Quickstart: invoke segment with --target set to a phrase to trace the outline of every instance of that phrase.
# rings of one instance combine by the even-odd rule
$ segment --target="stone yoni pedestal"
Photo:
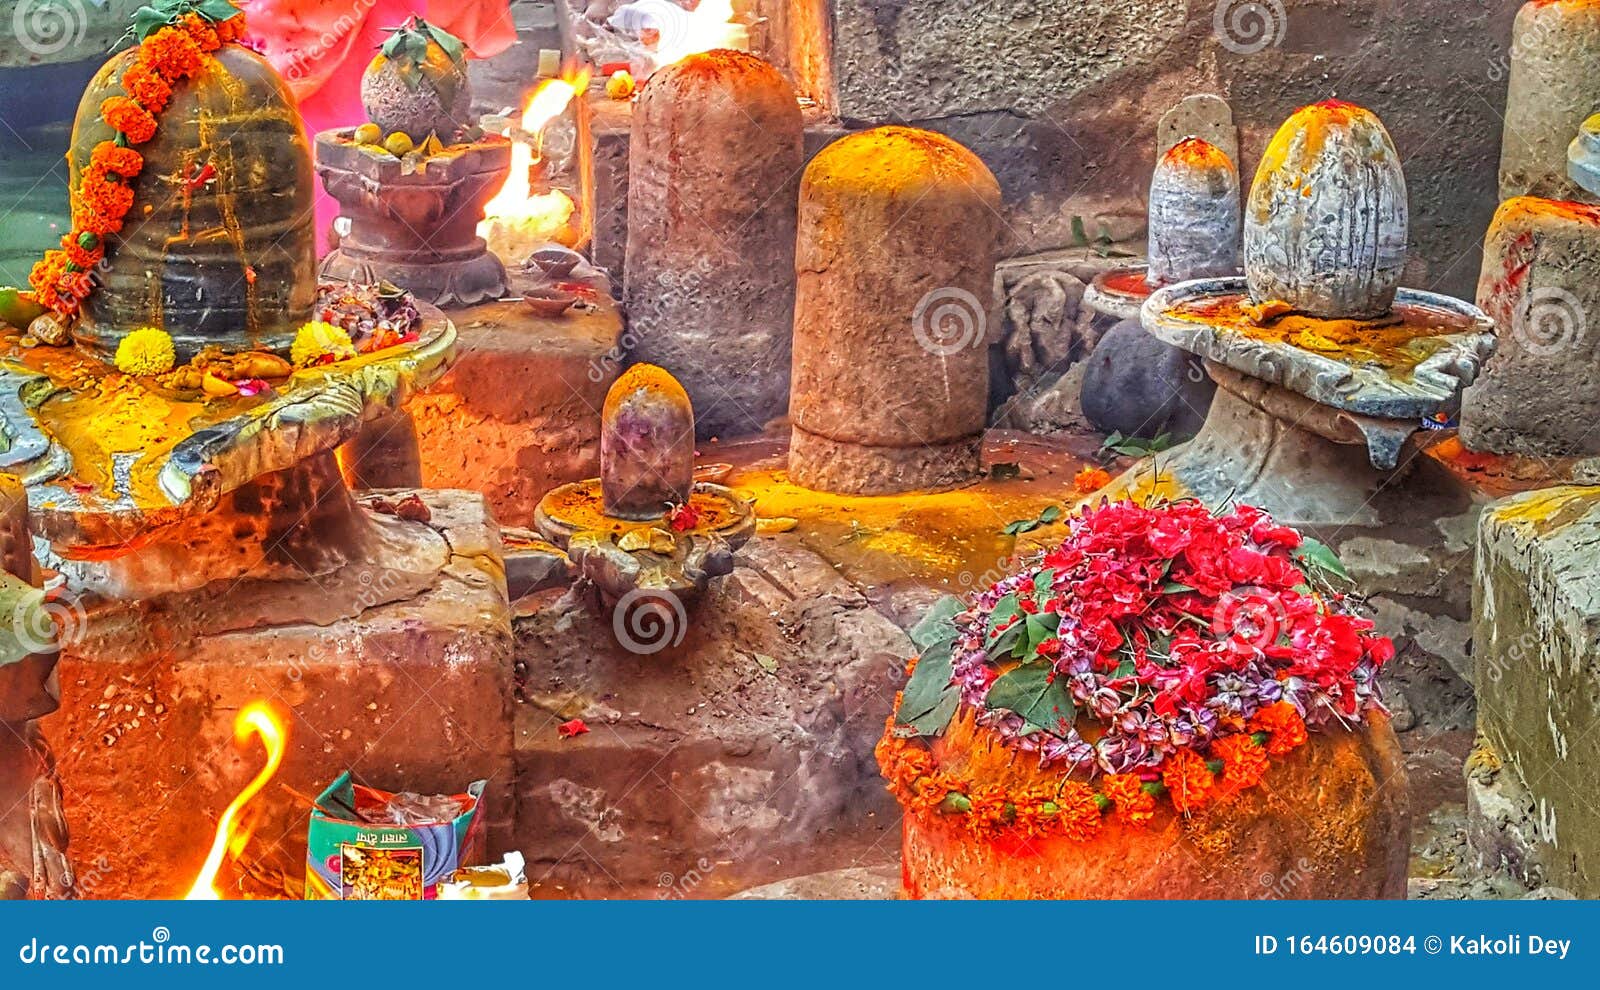
[[[943,135],[902,127],[888,127],[847,136],[826,149],[809,165],[802,185],[791,416],[793,431],[788,468],[794,481],[809,488],[849,494],[883,494],[952,487],[975,478],[980,468],[979,448],[987,410],[990,318],[1000,198],[997,181],[977,156]]]

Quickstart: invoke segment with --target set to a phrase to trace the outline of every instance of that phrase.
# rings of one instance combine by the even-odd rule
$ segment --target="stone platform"
[[[549,489],[598,474],[600,410],[607,391],[621,369],[619,343],[623,330],[620,312],[611,300],[600,293],[597,310],[572,310],[560,317],[538,317],[517,301],[497,301],[452,312],[459,336],[457,359],[453,370],[407,405],[416,427],[424,485],[433,488],[483,492],[496,519],[504,525],[531,526],[538,501]]]
[[[75,861],[84,897],[181,897],[196,877],[222,810],[263,765],[262,747],[236,748],[231,727],[238,709],[264,698],[288,718],[289,748],[282,770],[245,813],[255,831],[246,855],[248,876],[224,871],[217,884],[226,896],[299,896],[303,884],[306,830],[312,798],[347,767],[363,782],[393,790],[457,793],[475,778],[487,777],[491,852],[497,857],[512,837],[511,633],[497,527],[477,494],[423,491],[432,519],[426,523],[374,515],[377,549],[368,561],[299,581],[241,579],[133,602],[85,599],[71,606],[60,667],[62,709],[44,724],[60,766]]]
[[[1479,745],[1468,762],[1469,834],[1485,865],[1507,871],[1529,885],[1550,884],[1582,897],[1600,897],[1600,812],[1592,795],[1593,768],[1600,763],[1600,702],[1596,701],[1600,672],[1600,574],[1594,563],[1594,546],[1600,539],[1600,486],[1562,486],[1511,496],[1486,509],[1479,528],[1474,623]]]
[[[889,497],[834,496],[805,491],[787,481],[781,438],[701,446],[701,461],[729,463],[724,484],[755,503],[760,522],[756,536],[738,553],[734,574],[713,583],[705,598],[654,626],[601,610],[589,597],[554,589],[526,596],[515,605],[521,705],[517,711],[518,837],[537,896],[713,897],[799,873],[891,858],[899,847],[898,815],[872,754],[913,646],[904,631],[939,594],[968,591],[1003,575],[1016,542],[1003,528],[1060,502],[1096,445],[1079,437],[1047,442],[991,432],[984,457],[995,477],[955,492]],[[564,739],[559,726],[581,718],[590,731]],[[633,637],[633,651],[618,642],[618,633]]]

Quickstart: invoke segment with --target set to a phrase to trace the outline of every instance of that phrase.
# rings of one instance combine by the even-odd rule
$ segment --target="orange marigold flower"
[[[1154,815],[1155,798],[1143,789],[1143,782],[1137,774],[1106,775],[1102,780],[1102,791],[1113,803],[1121,820],[1130,825],[1141,826],[1148,824]]]
[[[122,76],[121,84],[125,93],[152,114],[159,113],[167,106],[172,94],[172,85],[157,72],[153,66],[141,59],[136,59],[134,63]]]
[[[215,29],[220,40],[224,43],[230,43],[238,40],[243,37],[246,24],[244,14],[234,17],[216,24]]]
[[[60,286],[63,296],[70,295],[81,301],[92,293],[93,285],[89,271],[69,271],[62,275]]]
[[[1063,836],[1073,841],[1081,842],[1090,840],[1099,832],[1102,822],[1102,813],[1091,786],[1078,781],[1068,781],[1063,784],[1054,800],[1059,809],[1056,818],[1056,826]]]
[[[217,29],[208,21],[193,13],[185,15],[179,23],[185,31],[203,52],[213,52],[220,48],[222,43]]]
[[[61,240],[62,248],[70,263],[85,270],[94,268],[101,261],[104,251],[103,246],[97,240],[94,248],[85,248],[80,242],[80,232],[75,231],[64,236]]]
[[[91,153],[90,164],[117,175],[126,180],[137,176],[143,168],[144,158],[139,152],[131,148],[121,147],[112,141],[102,141],[95,146]]]
[[[1179,749],[1162,766],[1162,779],[1177,810],[1183,813],[1201,809],[1212,799],[1215,779],[1204,758],[1189,750]]]
[[[204,63],[205,55],[200,46],[190,34],[179,26],[169,26],[162,29],[142,41],[139,57],[165,78],[172,80],[188,78],[198,73]]]
[[[66,273],[67,257],[63,251],[48,251],[42,259],[34,264],[29,276],[29,282],[39,303],[59,313],[68,314],[76,309],[77,301],[68,297],[63,297],[59,288],[61,280]]]
[[[1264,732],[1269,735],[1264,747],[1271,756],[1285,756],[1308,740],[1307,730],[1304,721],[1293,705],[1286,701],[1281,701],[1257,712],[1248,725],[1253,732]]]
[[[123,217],[103,215],[81,203],[75,203],[72,212],[72,227],[74,231],[92,233],[102,237],[120,232],[123,226]]]
[[[1211,749],[1213,755],[1223,761],[1224,768],[1222,777],[1224,784],[1237,789],[1248,789],[1258,784],[1270,767],[1267,751],[1248,735],[1239,734],[1227,737],[1213,743]]]
[[[1103,469],[1095,467],[1085,467],[1074,476],[1074,489],[1077,494],[1084,495],[1092,494],[1109,484],[1113,477]]]
[[[133,208],[134,192],[130,186],[111,179],[102,167],[91,164],[84,174],[73,203],[106,217],[123,218]]]
[[[101,115],[110,127],[126,136],[129,143],[136,145],[149,141],[156,133],[156,122],[155,117],[129,97],[115,96],[107,99],[101,104]]]

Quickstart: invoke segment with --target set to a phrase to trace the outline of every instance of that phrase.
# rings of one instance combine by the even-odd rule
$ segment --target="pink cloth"
[[[414,13],[464,39],[473,57],[489,58],[507,49],[518,40],[507,0],[234,0],[247,13],[248,41],[265,55],[289,83],[296,97],[309,135],[334,128],[354,126],[366,121],[359,94],[361,75],[387,36],[385,28],[398,26]],[[338,214],[337,205],[318,185],[316,203],[319,250],[326,250],[328,227]]]

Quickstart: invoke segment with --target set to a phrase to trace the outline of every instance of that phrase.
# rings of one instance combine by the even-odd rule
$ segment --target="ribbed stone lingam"
[[[1244,219],[1244,260],[1250,295],[1256,304],[1281,300],[1297,312],[1313,317],[1369,319],[1388,313],[1394,301],[1407,253],[1408,200],[1401,160],[1383,123],[1370,110],[1332,99],[1300,109],[1284,123],[1266,149],[1252,187]]]
[[[1149,268],[1146,280],[1154,285],[1235,274],[1241,265],[1241,208],[1239,174],[1233,161],[1217,146],[1192,136],[1171,147],[1156,165],[1149,193]]]
[[[695,417],[688,393],[672,375],[655,365],[639,364],[627,370],[609,390],[602,412],[600,465],[603,503],[606,514],[620,519],[645,520],[660,518],[667,506],[687,503],[693,488]]]
[[[1600,0],[1531,0],[1523,5],[1516,16],[1511,40],[1508,87],[1499,172],[1500,200],[1527,195],[1568,200],[1592,200],[1596,198],[1570,180],[1566,168],[1566,147],[1586,117],[1600,108]]]

